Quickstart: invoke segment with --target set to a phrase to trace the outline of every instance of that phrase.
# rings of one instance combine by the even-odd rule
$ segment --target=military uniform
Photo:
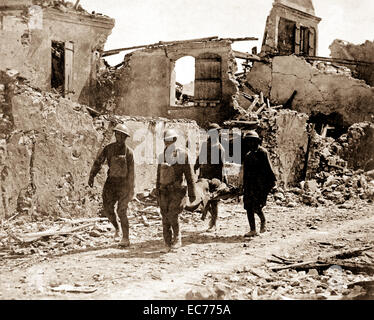
[[[268,195],[275,184],[276,179],[269,159],[268,152],[263,147],[259,146],[257,150],[248,152],[245,158],[244,162],[243,183],[244,195],[243,199],[244,203],[244,207],[247,211],[248,218],[251,230],[252,231],[256,231],[255,222],[255,218],[254,214],[257,213],[261,221],[261,229],[265,230],[265,217],[262,211],[263,208],[266,204]]]
[[[196,194],[192,169],[188,161],[187,153],[183,150],[179,149],[174,149],[173,154],[177,160],[175,164],[170,164],[163,158],[166,158],[165,153],[160,155],[158,164],[156,188],[158,192],[158,199],[162,216],[163,234],[165,243],[168,247],[175,246],[177,247],[181,245],[181,233],[179,225],[179,216],[187,202],[187,190],[190,198],[196,198]],[[187,186],[183,185],[183,175],[187,182]]]
[[[94,178],[100,170],[103,164],[107,161],[109,167],[108,172],[108,176],[104,186],[102,197],[103,201],[104,212],[117,231],[119,229],[114,208],[118,201],[117,212],[121,225],[123,238],[127,240],[129,239],[129,225],[127,215],[128,203],[131,201],[134,194],[134,188],[135,176],[133,151],[124,144],[116,142],[109,145],[104,148],[95,161],[90,174],[90,178]]]

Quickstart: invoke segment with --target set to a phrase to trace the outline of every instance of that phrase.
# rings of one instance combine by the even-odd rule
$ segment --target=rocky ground
[[[163,247],[161,222],[158,210],[144,199],[142,203],[133,203],[130,211],[131,235],[132,246],[127,249],[120,249],[113,240],[113,231],[107,220],[96,218],[73,220],[67,219],[34,221],[29,217],[19,216],[3,222],[0,235],[1,241],[0,258],[0,299],[7,299],[263,299],[338,299],[371,298],[374,278],[374,244],[374,205],[363,201],[351,202],[344,208],[333,205],[316,207],[298,206],[290,208],[277,205],[272,199],[265,211],[268,219],[268,232],[252,239],[246,239],[242,236],[248,231],[247,219],[240,203],[221,203],[219,227],[216,232],[206,233],[207,223],[200,221],[200,214],[184,212],[181,217],[183,229],[183,247],[176,251],[166,252]],[[273,270],[306,261],[301,266],[277,271]],[[55,235],[38,238],[39,236],[51,233]],[[312,265],[319,256],[320,263]],[[345,256],[338,254],[349,251]]]

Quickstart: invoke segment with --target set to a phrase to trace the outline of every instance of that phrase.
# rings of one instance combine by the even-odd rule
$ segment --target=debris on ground
[[[88,287],[82,286],[64,285],[61,285],[57,287],[50,287],[51,291],[55,292],[66,293],[84,293],[88,294],[97,291],[97,288]]]
[[[325,254],[313,259],[308,257],[309,260],[304,262],[303,259],[294,259],[275,254],[268,258],[269,264],[255,268],[237,267],[235,278],[232,274],[222,273],[214,273],[206,274],[203,281],[205,285],[204,289],[194,289],[187,293],[188,298],[196,297],[202,299],[212,300],[218,298],[213,294],[216,283],[236,289],[229,289],[225,294],[233,299],[268,300],[357,300],[373,298],[374,264],[373,247],[366,247]]]

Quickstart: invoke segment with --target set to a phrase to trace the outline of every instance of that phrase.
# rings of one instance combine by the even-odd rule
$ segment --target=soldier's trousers
[[[163,234],[164,240],[166,245],[170,247],[174,242],[180,241],[181,237],[179,222],[179,215],[183,210],[186,203],[186,188],[181,189],[179,188],[177,189],[161,189],[159,195],[159,201],[161,216],[162,214]]]
[[[124,184],[107,180],[104,186],[102,198],[103,198],[103,203],[104,211],[105,215],[113,225],[118,232],[119,228],[115,212],[115,205],[117,202],[117,214],[121,224],[122,233],[124,238],[128,240],[129,238],[129,224],[127,216],[127,212],[129,200],[128,197],[129,191]]]
[[[266,221],[265,217],[263,213],[263,206],[259,204],[254,202],[252,203],[247,203],[246,207],[247,215],[251,231],[256,231],[255,216],[256,213],[259,217],[261,222],[261,225],[265,225]]]

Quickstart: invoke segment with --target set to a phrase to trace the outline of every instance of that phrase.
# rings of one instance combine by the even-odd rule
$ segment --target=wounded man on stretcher
[[[209,211],[211,218],[209,226],[209,230],[210,230],[216,227],[217,220],[218,216],[218,204],[220,200],[234,199],[240,196],[240,191],[239,187],[229,186],[217,179],[210,180],[206,179],[199,179],[195,185],[196,195],[196,199],[193,203],[186,205],[185,209],[188,211],[193,212],[200,208],[201,208],[202,215],[201,219],[204,221]]]

